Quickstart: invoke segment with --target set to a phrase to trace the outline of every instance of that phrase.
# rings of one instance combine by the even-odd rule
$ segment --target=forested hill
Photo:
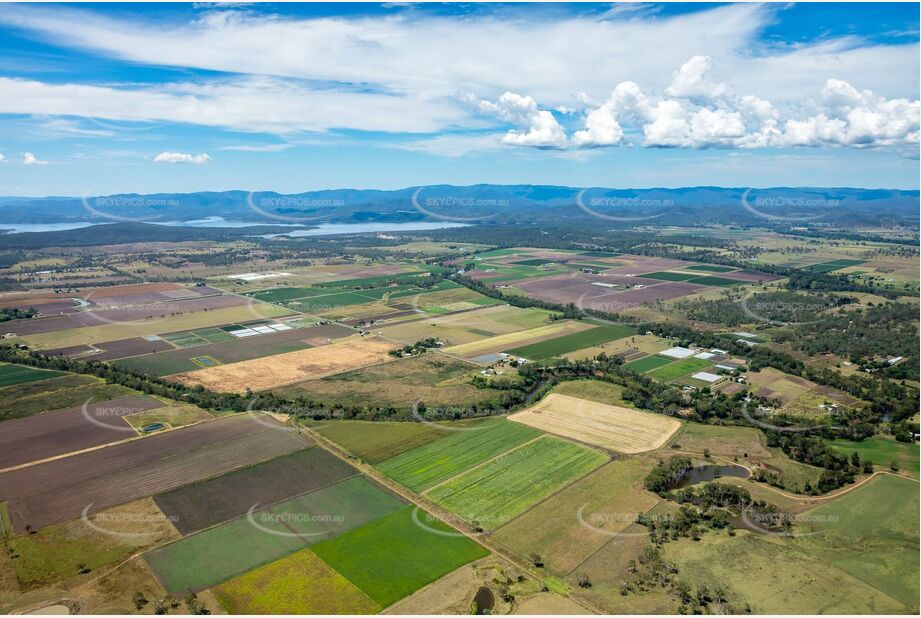
[[[0,227],[5,223],[102,222],[131,219],[152,222],[186,222],[213,217],[258,223],[403,221],[436,220],[441,216],[481,219],[493,223],[575,221],[599,218],[611,227],[635,226],[637,219],[655,225],[727,223],[743,225],[760,224],[863,226],[918,226],[919,191],[915,190],[842,188],[775,188],[763,189],[707,187],[633,189],[587,188],[541,185],[480,185],[466,186],[439,185],[391,190],[334,189],[285,195],[271,192],[253,193],[242,191],[115,195],[85,198],[73,197],[0,197]]]

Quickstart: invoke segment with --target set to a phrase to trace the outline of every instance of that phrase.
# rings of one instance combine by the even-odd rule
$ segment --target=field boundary
[[[474,532],[466,526],[460,528],[456,523],[458,518],[451,513],[420,494],[410,491],[363,462],[350,462],[363,473],[416,506],[424,509],[447,525],[472,539],[509,564],[513,565],[527,573],[537,581],[544,581],[545,574],[537,572],[531,564],[508,551],[505,547],[482,534]],[[337,445],[320,434],[306,427],[298,427],[298,431],[302,431],[323,448],[342,458],[343,454]],[[583,600],[566,593],[565,597],[590,611],[586,613],[605,614],[602,610]]]
[[[147,434],[141,433],[129,424],[129,427],[138,433],[128,438],[58,455],[6,468],[0,469],[0,474],[14,471],[38,465],[111,447],[143,439],[155,435],[162,435],[169,432],[187,428],[218,420],[232,416],[237,416],[237,414],[231,414],[218,417],[213,417],[178,427],[173,427],[167,423],[168,428],[164,431],[158,431]]]
[[[476,470],[485,465],[497,459],[515,451],[525,446],[533,443],[547,436],[549,434],[543,433],[528,441],[513,447],[486,460],[472,467],[462,471],[457,474],[419,492],[420,495],[425,495],[432,490],[443,485],[460,476],[472,471]]]

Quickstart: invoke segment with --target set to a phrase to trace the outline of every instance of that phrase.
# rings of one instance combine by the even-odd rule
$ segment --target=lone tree
[[[148,601],[143,593],[138,591],[133,594],[132,600],[136,609],[136,610],[140,611],[144,606],[148,604]]]
[[[540,568],[544,567],[544,563],[540,555],[536,553],[532,553],[529,557],[530,561],[535,568]]]
[[[579,587],[584,588],[591,588],[592,584],[590,579],[587,575],[583,573],[578,575],[577,579],[577,583]]]

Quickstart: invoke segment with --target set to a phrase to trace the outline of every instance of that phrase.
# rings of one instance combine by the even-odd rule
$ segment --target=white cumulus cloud
[[[559,148],[565,146],[567,141],[565,131],[550,111],[539,109],[535,100],[531,97],[505,91],[495,102],[486,100],[477,101],[469,97],[467,99],[475,102],[478,109],[482,112],[494,115],[507,123],[514,124],[517,128],[509,130],[502,139],[503,143],[520,146],[530,146],[544,148]]]
[[[194,155],[189,153],[185,153],[169,151],[165,151],[160,153],[154,157],[153,161],[157,163],[184,164],[204,164],[212,161],[211,157],[205,153]]]
[[[35,155],[31,152],[23,152],[23,158],[22,163],[25,165],[45,165],[49,163],[48,161],[42,160]]]

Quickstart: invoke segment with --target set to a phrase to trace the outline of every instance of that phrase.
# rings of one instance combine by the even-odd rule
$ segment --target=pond
[[[673,489],[683,488],[698,484],[712,481],[717,478],[728,476],[740,478],[749,478],[750,474],[749,470],[745,467],[733,464],[727,464],[725,465],[706,465],[693,467],[686,471],[685,473]]]
[[[494,608],[495,602],[494,595],[488,587],[482,586],[477,592],[474,599],[477,615],[490,614]]]

